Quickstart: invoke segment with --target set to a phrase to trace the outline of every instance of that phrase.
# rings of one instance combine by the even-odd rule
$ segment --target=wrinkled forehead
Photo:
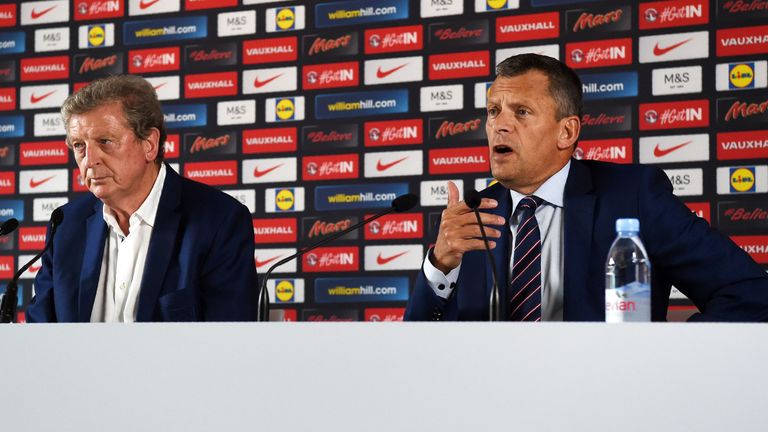
[[[498,76],[491,85],[488,92],[488,101],[492,103],[501,104],[522,104],[531,105],[535,104],[539,105],[553,103],[549,90],[549,81],[547,77],[539,72],[535,71],[530,71],[523,74],[512,76]]]

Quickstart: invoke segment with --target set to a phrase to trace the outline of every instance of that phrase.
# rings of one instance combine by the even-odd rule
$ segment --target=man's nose
[[[84,162],[85,160],[85,166],[88,167],[94,166],[100,164],[101,152],[97,144],[86,144]]]

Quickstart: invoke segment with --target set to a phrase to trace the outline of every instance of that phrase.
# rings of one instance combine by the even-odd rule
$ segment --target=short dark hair
[[[541,72],[549,78],[549,93],[556,103],[557,111],[557,120],[574,115],[582,118],[582,83],[577,74],[567,65],[552,57],[531,53],[527,53],[509,57],[500,63],[496,68],[497,77],[515,77],[534,69]]]
[[[135,75],[116,75],[96,80],[66,98],[61,108],[61,114],[67,127],[72,115],[78,115],[86,113],[106,104],[117,102],[121,105],[125,119],[128,125],[139,139],[147,139],[151,128],[157,128],[160,133],[156,160],[158,163],[164,159],[164,146],[167,136],[162,109],[153,86],[143,78]]]

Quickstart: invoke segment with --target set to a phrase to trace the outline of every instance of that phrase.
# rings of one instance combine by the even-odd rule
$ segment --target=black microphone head
[[[18,227],[19,223],[17,219],[15,218],[11,218],[3,222],[0,226],[0,236],[9,234],[15,230]]]
[[[481,198],[479,192],[471,188],[469,188],[464,190],[464,200],[466,204],[469,208],[474,210],[480,207],[481,202]]]
[[[53,229],[59,226],[63,220],[64,217],[63,212],[60,208],[56,208],[52,213],[51,216],[51,220],[50,218],[52,229]]]
[[[398,197],[392,201],[392,208],[398,213],[407,211],[411,209],[416,205],[418,201],[418,197],[414,194],[409,193]]]

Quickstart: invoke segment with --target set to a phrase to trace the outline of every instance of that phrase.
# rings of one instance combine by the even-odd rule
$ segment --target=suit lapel
[[[86,322],[90,321],[92,311],[98,284],[105,245],[108,230],[107,225],[103,218],[102,212],[102,202],[97,200],[93,208],[94,212],[90,217],[86,219],[86,241],[81,270],[80,279],[78,318],[79,322]]]
[[[568,321],[590,319],[580,315],[580,311],[589,311],[586,303],[589,296],[587,292],[595,205],[596,199],[594,195],[590,193],[592,189],[592,183],[590,171],[582,162],[572,159],[564,195],[564,274],[564,320]]]
[[[166,165],[166,176],[161,197],[159,203],[145,263],[145,267],[142,280],[136,317],[136,321],[148,321],[152,320],[157,301],[172,254],[176,241],[180,220],[180,215],[178,208],[181,198],[181,177]]]
[[[497,227],[502,233],[501,237],[496,240],[496,247],[491,250],[494,260],[497,273],[499,288],[499,300],[501,304],[501,317],[505,316],[505,302],[507,288],[509,268],[510,246],[508,231],[509,222],[512,212],[512,203],[510,194],[508,189],[497,183],[489,191],[488,198],[494,199],[498,202],[498,206],[494,209],[487,212],[503,217],[508,223],[504,226]],[[493,275],[490,265],[487,261],[485,253],[482,254],[486,263],[486,298],[490,298],[493,281]]]

